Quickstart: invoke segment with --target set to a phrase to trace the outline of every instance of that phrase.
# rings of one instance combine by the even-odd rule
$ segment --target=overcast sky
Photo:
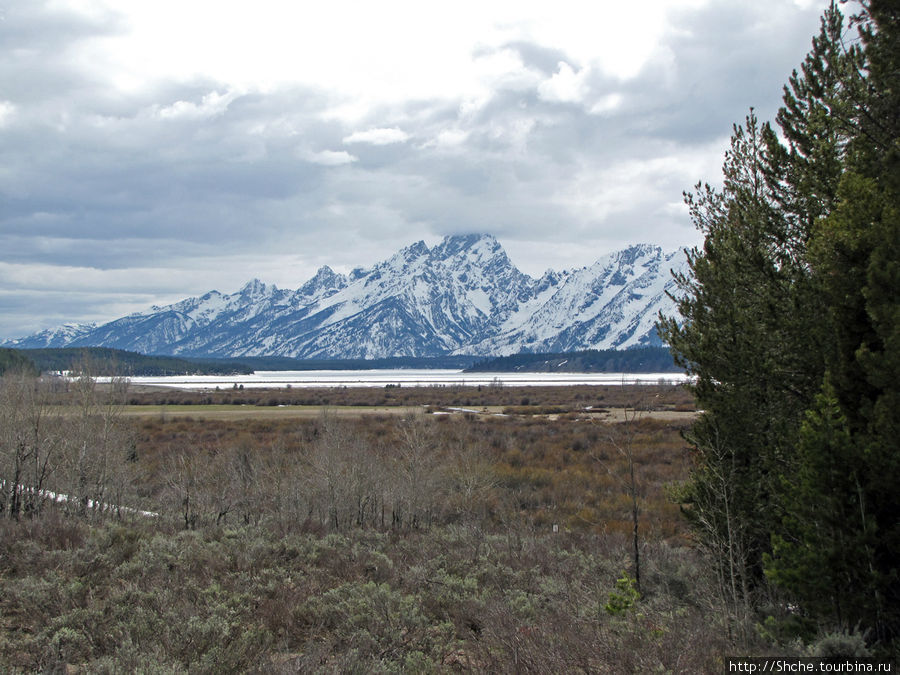
[[[321,2],[197,0],[0,0],[0,338],[16,337],[69,322],[99,322],[215,289],[231,293],[252,278],[296,289],[323,264],[341,272],[375,263],[420,238],[431,246],[447,234],[485,232],[495,235],[519,268],[535,277],[546,269],[578,268],[631,243],[649,242],[669,250],[699,242],[682,202],[682,192],[701,179],[716,183],[732,126],[754,106],[763,120],[774,117],[786,79],[807,53],[827,0],[643,0],[639,3],[592,1]]]

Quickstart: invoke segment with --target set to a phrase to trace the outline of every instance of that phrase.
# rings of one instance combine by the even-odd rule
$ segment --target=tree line
[[[641,373],[674,372],[679,370],[672,358],[670,351],[664,347],[637,347],[627,349],[591,350],[557,353],[525,353],[482,360],[467,368],[465,372],[622,372]]]
[[[77,374],[85,364],[89,362],[92,375],[109,377],[122,376],[155,376],[201,374],[252,374],[254,368],[250,365],[232,360],[190,359],[160,355],[148,355],[117,349],[98,347],[80,347],[76,348],[56,348],[18,349],[0,348],[0,375],[7,371],[19,371],[25,369],[35,374],[44,372],[67,371]]]
[[[685,196],[693,222],[705,237],[703,245],[688,251],[690,274],[677,276],[679,317],[661,316],[658,328],[680,365],[696,378],[692,387],[703,413],[687,437],[695,453],[692,477],[676,495],[700,540],[716,559],[722,603],[737,630],[763,630],[781,642],[830,633],[861,634],[870,647],[896,655],[900,641],[900,452],[900,225],[900,6],[888,0],[861,0],[846,17],[835,2],[825,12],[808,56],[788,80],[774,125],[759,121],[752,109],[743,124],[736,125],[723,165],[724,185],[720,190],[702,183]]]

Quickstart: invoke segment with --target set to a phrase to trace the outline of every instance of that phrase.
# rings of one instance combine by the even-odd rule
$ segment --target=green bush
[[[635,586],[636,580],[625,573],[617,580],[615,590],[610,593],[608,600],[604,608],[607,613],[611,615],[621,615],[633,606],[640,597],[640,595]]]

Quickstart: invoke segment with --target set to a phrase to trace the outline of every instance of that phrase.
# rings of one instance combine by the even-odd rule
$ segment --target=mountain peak
[[[651,244],[642,243],[633,245],[617,253],[617,260],[626,264],[633,264],[639,258],[643,256],[660,256],[662,252],[661,248]]]
[[[495,237],[485,234],[448,235],[431,250],[420,240],[370,268],[358,268],[344,276],[323,265],[299,290],[284,292],[255,278],[231,296],[215,292],[119,319],[97,327],[68,327],[17,340],[16,347],[103,346],[147,353],[205,356],[288,356],[304,358],[371,358],[402,355],[428,356],[451,353],[491,355],[531,351],[558,351],[630,347],[658,340],[654,326],[660,310],[669,315],[678,312],[669,294],[674,287],[668,267],[684,266],[684,255],[663,254],[659,247],[641,244],[607,255],[589,267],[567,272],[548,271],[536,280],[516,269]]]
[[[309,296],[321,290],[338,290],[346,285],[346,278],[342,275],[335,273],[327,264],[318,269],[315,275],[302,285],[298,292],[303,296]]]
[[[480,248],[485,248],[492,252],[503,249],[492,235],[486,234],[466,234],[464,235],[451,235],[445,236],[441,243],[433,249],[432,253],[442,258],[450,257],[464,251]]]
[[[319,268],[314,276],[309,280],[317,283],[317,285],[327,284],[339,277],[328,265],[324,265]]]
[[[242,287],[239,292],[242,295],[259,295],[265,292],[268,286],[257,278],[254,278]]]
[[[496,239],[493,235],[486,233],[469,233],[471,234],[449,235],[444,238],[444,241],[459,243],[463,247],[470,247],[482,242],[492,245],[499,245]]]
[[[421,257],[429,255],[430,251],[424,241],[420,240],[402,249],[391,258],[391,260],[409,262]]]

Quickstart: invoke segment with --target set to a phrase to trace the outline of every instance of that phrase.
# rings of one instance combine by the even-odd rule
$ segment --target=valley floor
[[[446,392],[436,401],[431,391],[297,392],[315,414],[286,417],[244,416],[233,409],[276,411],[300,402],[270,403],[275,393],[257,392],[258,400],[209,401],[207,411],[231,413],[220,419],[202,414],[195,393],[135,394],[128,408],[109,407],[121,434],[108,448],[104,502],[153,511],[157,518],[113,508],[102,513],[82,508],[76,500],[40,508],[0,522],[0,668],[6,671],[157,672],[721,672],[723,656],[748,643],[725,628],[705,557],[691,545],[676,505],[666,498],[667,487],[685,478],[691,463],[680,434],[686,422],[630,413],[624,421],[603,423],[585,407],[692,414],[680,388],[529,391],[468,391]],[[48,486],[71,495],[66,464],[59,463]],[[480,413],[426,414],[431,409],[477,406]],[[340,402],[372,411],[342,415]],[[146,407],[147,415],[121,414]],[[390,395],[390,405],[372,398]]]

